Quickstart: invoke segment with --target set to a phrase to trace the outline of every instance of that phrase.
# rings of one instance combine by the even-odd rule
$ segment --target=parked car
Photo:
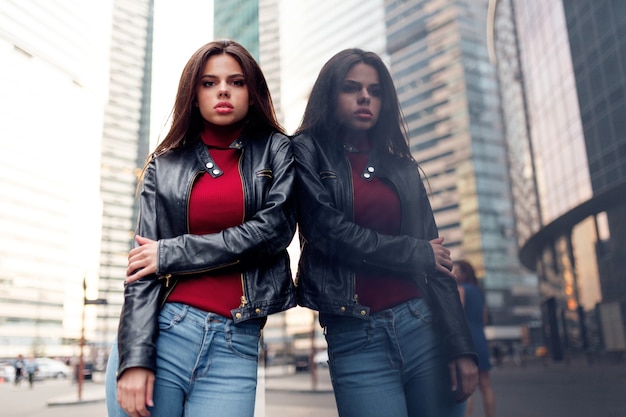
[[[14,381],[15,377],[15,369],[12,363],[7,361],[8,362],[0,362],[0,378],[5,382],[11,383]]]
[[[63,362],[61,361],[48,358],[37,358],[36,361],[38,370],[37,373],[37,379],[63,378],[68,378],[71,374],[71,368]]]
[[[317,352],[314,356],[314,360],[315,364],[319,367],[328,367],[328,361],[329,359],[328,352],[325,348],[325,350]]]

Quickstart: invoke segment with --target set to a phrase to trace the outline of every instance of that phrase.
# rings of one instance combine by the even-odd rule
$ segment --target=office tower
[[[512,164],[517,170],[512,175],[525,175],[514,192],[521,259],[525,266],[535,271],[539,278],[544,339],[554,360],[563,359],[568,353],[597,351],[622,352],[626,349],[625,325],[626,289],[621,263],[625,256],[626,228],[624,221],[626,214],[626,139],[624,135],[626,38],[626,2],[601,0],[592,2],[576,0],[537,2],[493,0],[493,53],[502,87],[504,117]]]
[[[214,6],[213,27],[215,40],[224,38],[235,40],[246,48],[258,62],[260,58],[259,17],[262,0],[235,0],[227,2],[215,2]]]
[[[306,0],[296,2],[275,0],[241,1],[240,15],[231,18],[234,8],[232,3],[214,2],[215,22],[215,38],[227,37],[237,40],[252,52],[259,51],[257,58],[267,79],[279,120],[289,133],[294,131],[304,111],[310,90],[323,64],[339,50],[350,47],[360,47],[377,52],[384,56],[384,18],[382,0],[364,2],[357,0],[338,2],[327,0],[320,1]],[[319,349],[323,349],[325,345],[318,323],[310,310],[297,308],[270,317],[264,331],[264,342],[269,345],[274,354],[282,355],[281,349],[291,349],[282,345],[293,337],[296,352],[302,352],[306,363],[312,342]],[[292,260],[292,269],[295,273],[299,252],[298,243],[295,239],[289,249]],[[310,335],[312,329],[318,332],[312,340]],[[249,20],[257,14],[258,24]],[[257,28],[256,40],[252,28]]]
[[[14,357],[18,354],[42,356],[70,356],[76,353],[80,334],[83,303],[83,278],[89,285],[88,297],[97,297],[101,203],[98,192],[100,153],[104,107],[108,91],[108,45],[111,34],[110,2],[85,3],[81,1],[47,2],[29,2],[6,0],[0,2],[0,59],[2,66],[0,106],[2,117],[0,131],[0,357]],[[96,311],[91,307],[86,313],[87,328],[93,329]],[[95,337],[94,332],[87,330],[86,337]]]
[[[279,26],[279,0],[239,0],[235,2],[214,4],[214,39],[226,38],[234,40],[243,45],[257,61],[262,68],[271,94],[278,120],[282,123],[284,118],[282,113],[280,76],[281,72],[281,64]]]
[[[112,32],[109,56],[109,93],[104,112],[100,169],[100,194],[102,201],[102,221],[99,280],[99,297],[108,300],[106,305],[97,307],[99,311],[98,334],[93,342],[101,348],[99,352],[107,352],[116,335],[119,315],[123,298],[123,281],[126,274],[128,252],[131,246],[138,212],[136,193],[138,179],[149,152],[149,140],[154,0],[127,1],[114,0],[112,12]]]
[[[289,133],[293,132],[300,122],[312,87],[324,63],[340,50],[356,47],[376,52],[388,63],[385,47],[385,26],[383,0],[371,0],[367,1],[349,0],[338,2],[331,0],[303,0],[298,2],[288,1],[280,1],[280,28],[282,35],[280,40],[282,61],[281,94],[285,117],[284,123]]]
[[[214,3],[214,39],[228,38],[236,41],[246,48],[261,66],[269,88],[278,120],[282,123],[281,98],[281,87],[280,82],[281,68],[278,0],[239,0],[234,3]],[[267,352],[273,352],[268,355],[270,359],[281,356],[289,350],[286,331],[286,314],[273,314],[269,317],[263,332],[264,357],[268,356]]]
[[[536,278],[522,267],[517,257],[511,190],[495,68],[489,61],[485,32],[488,0],[416,0],[410,1],[386,0],[387,49],[391,60],[391,67],[404,114],[408,124],[412,153],[424,171],[436,220],[445,245],[450,248],[454,259],[465,258],[473,264],[486,295],[491,325],[486,331],[490,340],[516,341],[520,339],[520,327],[538,320]]]

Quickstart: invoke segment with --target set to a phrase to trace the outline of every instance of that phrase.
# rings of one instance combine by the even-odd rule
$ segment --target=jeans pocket
[[[176,303],[166,303],[160,312],[158,318],[158,322],[159,330],[162,331],[167,330],[173,327],[177,324],[183,321],[188,311],[188,307],[182,304]]]
[[[423,322],[427,323],[431,323],[433,320],[433,315],[430,307],[424,298],[408,301],[408,306],[409,310],[414,317]]]
[[[260,336],[260,327],[252,326],[247,326],[241,327],[237,325],[231,325],[226,331],[226,339],[229,349],[236,355],[242,358],[252,360],[258,360],[258,352]]]
[[[358,326],[352,329],[344,326],[337,328],[333,328],[332,324],[327,327],[326,338],[330,357],[338,357],[352,354],[360,351],[366,348],[370,341],[370,334],[368,330],[368,326]]]

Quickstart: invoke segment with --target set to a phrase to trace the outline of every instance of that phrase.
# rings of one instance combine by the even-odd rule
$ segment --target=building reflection
[[[623,133],[626,110],[624,69],[617,62],[626,63],[626,2],[588,1],[531,2],[516,0],[490,1],[492,53],[498,69],[511,170],[520,258],[525,266],[538,274],[541,299],[543,337],[554,360],[561,360],[576,352],[604,352],[622,354],[626,349],[625,329],[626,295],[623,268],[618,268],[625,255],[626,225],[626,139]]]

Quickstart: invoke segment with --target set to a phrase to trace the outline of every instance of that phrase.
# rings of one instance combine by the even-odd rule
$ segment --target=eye
[[[370,95],[374,97],[381,97],[382,93],[380,88],[378,87],[373,87],[375,88],[371,88],[368,90]]]
[[[202,87],[211,87],[215,85],[215,82],[211,81],[203,81],[201,84]]]
[[[359,85],[352,83],[344,83],[341,88],[341,92],[346,93],[354,93],[358,91],[359,91],[360,87]]]
[[[236,79],[232,81],[232,83],[233,85],[239,87],[243,87],[247,84],[246,83],[244,79]]]

